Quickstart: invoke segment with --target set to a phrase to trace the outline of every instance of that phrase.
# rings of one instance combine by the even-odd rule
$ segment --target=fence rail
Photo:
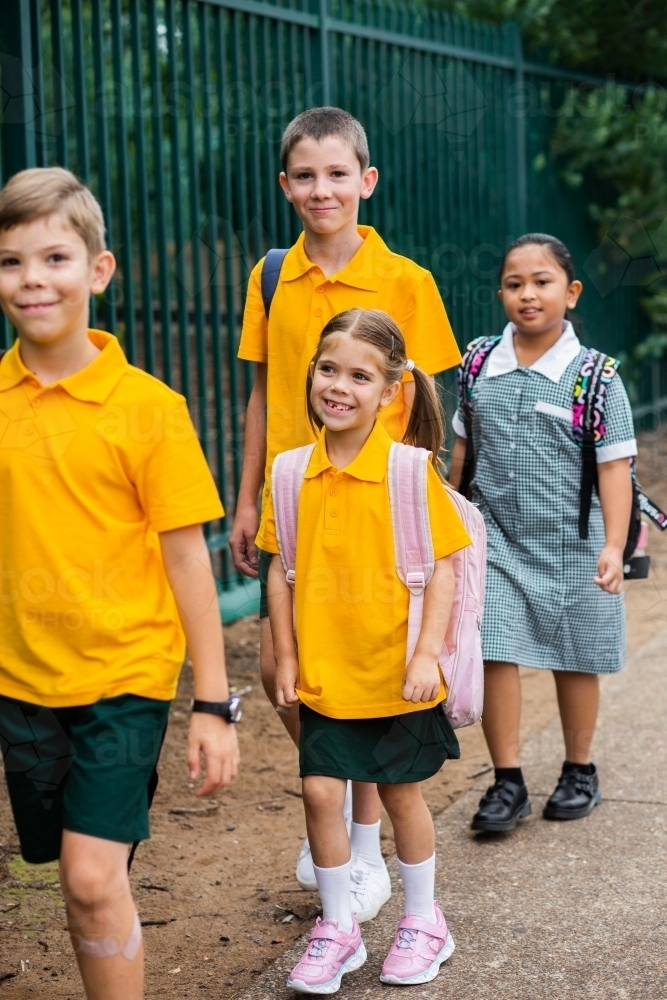
[[[503,321],[493,285],[499,257],[509,238],[529,228],[555,232],[569,244],[581,268],[595,247],[594,233],[586,221],[584,194],[564,193],[547,151],[554,112],[568,87],[603,81],[524,61],[518,30],[462,21],[429,8],[364,0],[296,0],[275,4],[247,0],[13,0],[0,22],[3,104],[0,169],[3,178],[28,165],[63,164],[89,182],[101,202],[119,271],[106,295],[93,303],[91,322],[116,332],[129,358],[186,395],[228,514],[232,514],[240,476],[244,410],[252,379],[251,366],[236,360],[245,286],[250,269],[270,246],[288,246],[298,235],[297,221],[276,185],[280,133],[289,119],[306,107],[331,102],[347,108],[364,123],[381,180],[375,195],[363,208],[362,221],[375,224],[389,244],[434,271],[461,344],[481,332],[496,332]],[[622,286],[601,289],[594,278],[580,308],[589,339],[612,353],[630,345],[639,327],[636,288]],[[232,570],[227,551],[229,518],[208,527],[209,545],[216,555],[225,615],[243,611],[254,594]],[[5,324],[0,331],[6,345],[11,335]]]

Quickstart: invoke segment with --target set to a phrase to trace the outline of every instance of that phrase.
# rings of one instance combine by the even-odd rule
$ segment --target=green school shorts
[[[83,706],[52,709],[0,696],[0,744],[4,760],[5,775],[23,858],[30,863],[46,863],[60,858],[62,829],[129,844],[149,837],[148,806],[148,786],[160,753],[171,703],[127,694]]]
[[[259,618],[268,618],[268,602],[267,591],[268,575],[269,569],[273,555],[261,549],[258,549],[258,575],[260,583],[260,601]]]
[[[448,758],[460,758],[458,741],[441,705],[431,708],[389,717],[366,719],[335,719],[324,716],[301,704],[299,709],[301,725],[299,750],[300,776],[321,775],[365,782],[394,784],[420,782],[436,774]]]

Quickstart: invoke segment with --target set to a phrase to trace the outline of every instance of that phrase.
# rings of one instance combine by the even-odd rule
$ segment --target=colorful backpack
[[[605,402],[607,389],[619,366],[619,361],[593,349],[588,349],[573,388],[572,407],[573,439],[582,452],[579,521],[579,538],[587,539],[593,489],[597,489],[598,481],[595,449],[604,443],[605,429]],[[643,493],[636,477],[634,457],[629,461],[633,493],[633,505],[625,550],[623,555],[625,579],[639,579],[648,577],[651,558],[644,554],[648,535],[647,527],[641,519],[642,512],[661,530],[667,530],[667,515]],[[477,338],[468,345],[460,366],[458,376],[459,400],[466,430],[466,452],[463,472],[459,489],[464,495],[469,495],[474,469],[474,451],[472,438],[473,392],[475,383],[488,356],[501,340],[501,336]]]
[[[454,729],[477,723],[482,714],[484,673],[480,631],[484,600],[486,561],[486,532],[483,519],[474,505],[448,486],[444,486],[473,544],[451,555],[455,576],[455,590],[452,609],[439,660],[447,690],[445,712]],[[427,468],[430,456],[429,451],[393,442],[389,453],[388,480],[397,574],[410,592],[406,664],[411,660],[421,627],[424,592],[434,572],[434,558],[427,503]],[[308,445],[279,454],[274,461],[272,471],[272,495],[278,544],[288,583],[294,588],[295,574],[298,504],[301,486],[315,445]]]

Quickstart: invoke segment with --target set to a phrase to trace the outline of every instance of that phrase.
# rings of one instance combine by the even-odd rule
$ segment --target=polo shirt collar
[[[88,333],[89,339],[101,352],[93,361],[78,372],[44,388],[62,387],[74,398],[84,401],[101,403],[105,402],[127,369],[128,363],[116,337],[103,331],[90,329]],[[21,358],[18,340],[0,360],[0,392],[7,390],[28,379],[34,380],[35,376],[27,368]]]
[[[325,280],[331,283],[339,282],[363,290],[378,291],[386,274],[391,254],[390,250],[373,227],[359,225],[356,230],[365,241],[345,267]],[[307,256],[305,250],[305,234],[302,232],[294,246],[290,249],[285,257],[281,271],[281,281],[291,281],[299,278],[317,266]]]
[[[377,420],[371,433],[356,457],[344,470],[338,470],[359,480],[378,483],[382,482],[385,478],[387,470],[389,452],[392,440],[382,424]],[[309,479],[314,478],[333,466],[326,452],[325,431],[320,434],[304,478]]]
[[[569,365],[580,352],[581,344],[570,321],[563,321],[563,333],[556,343],[530,366],[530,370],[538,372],[556,384]],[[509,373],[519,367],[514,348],[514,339],[515,329],[512,323],[507,323],[500,342],[490,355],[485,376],[489,378]]]

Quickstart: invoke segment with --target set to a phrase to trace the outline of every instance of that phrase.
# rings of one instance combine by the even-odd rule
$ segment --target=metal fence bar
[[[88,125],[88,106],[86,80],[84,28],[83,17],[82,0],[71,0],[74,85],[76,108],[77,171],[82,180],[88,183],[90,176],[90,155]]]
[[[148,0],[148,40],[152,128],[152,151],[155,182],[153,188],[155,203],[155,251],[157,256],[162,362],[160,377],[169,385],[173,384],[173,366],[171,324],[171,304],[168,255],[167,250],[167,207],[163,179],[165,166],[163,148],[165,144],[162,93],[161,69],[162,65],[158,52],[158,21],[157,0]]]
[[[64,34],[62,0],[51,0],[51,33],[53,68],[54,119],[56,138],[56,152],[58,163],[64,167],[69,166],[65,73]]]
[[[126,75],[126,50],[123,37],[123,20],[121,0],[111,0],[112,67],[113,71],[115,114],[117,190],[122,278],[123,312],[123,329],[117,331],[123,334],[124,347],[129,361],[134,364],[137,360],[133,257],[130,182],[124,86]]]
[[[109,146],[107,126],[108,115],[105,88],[106,88],[102,0],[92,0],[92,46],[95,94],[96,158],[96,175],[98,196],[105,218],[107,243],[113,250],[114,240],[109,155]],[[103,322],[109,330],[117,330],[117,316],[115,296],[116,284],[115,279],[105,293],[103,303],[103,317],[98,314],[97,323]]]

